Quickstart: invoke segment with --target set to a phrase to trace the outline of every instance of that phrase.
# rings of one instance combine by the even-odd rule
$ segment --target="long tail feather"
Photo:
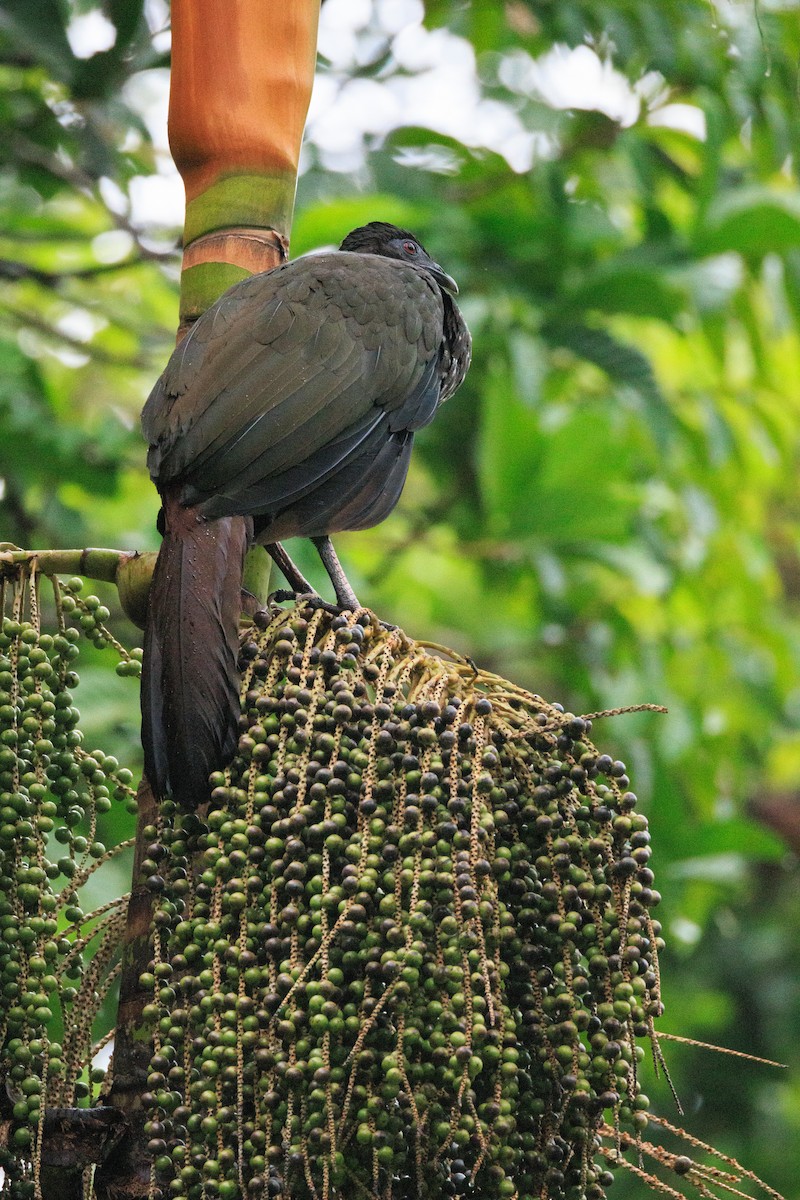
[[[207,521],[194,509],[167,502],[165,532],[151,586],[145,635],[142,681],[142,736],[146,774],[157,796],[169,794],[184,807],[196,807],[209,798],[208,776],[232,759],[238,740],[239,697],[238,638],[243,564],[250,537],[250,521],[238,516]]]

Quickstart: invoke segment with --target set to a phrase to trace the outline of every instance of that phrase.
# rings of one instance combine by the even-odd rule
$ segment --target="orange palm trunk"
[[[169,125],[170,147],[186,188],[187,202],[181,294],[181,322],[184,329],[235,281],[278,264],[287,254],[301,141],[314,78],[319,0],[172,0],[173,49]]]

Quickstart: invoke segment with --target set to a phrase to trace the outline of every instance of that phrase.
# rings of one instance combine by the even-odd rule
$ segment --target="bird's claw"
[[[284,602],[297,600],[301,594],[291,589],[277,589],[269,594],[267,601],[268,604],[279,604]]]
[[[315,592],[299,592],[289,589],[280,589],[270,594],[268,602],[279,603],[291,601],[300,606],[306,606],[323,610],[337,616],[343,612],[349,610],[341,605],[329,602]]]
[[[327,601],[315,592],[301,592],[288,589],[279,589],[269,594],[268,603],[278,604],[291,601],[297,605],[320,609],[333,615],[338,616],[344,613],[358,611],[347,605],[339,604]],[[387,632],[395,632],[399,627],[382,620],[378,619],[378,624]],[[363,606],[359,605],[359,609],[364,611]]]

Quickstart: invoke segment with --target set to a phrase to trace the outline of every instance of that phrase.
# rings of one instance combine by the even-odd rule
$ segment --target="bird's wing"
[[[175,353],[145,406],[141,423],[150,444],[148,464],[158,487],[181,483],[185,502],[199,503],[221,494],[235,502],[232,492],[250,497],[270,490],[270,480],[289,471],[299,486],[305,463],[317,478],[330,473],[383,421],[391,431],[418,428],[432,417],[439,399],[443,312],[441,293],[423,274],[401,263],[374,255],[340,253],[303,258],[238,284],[205,314]]]

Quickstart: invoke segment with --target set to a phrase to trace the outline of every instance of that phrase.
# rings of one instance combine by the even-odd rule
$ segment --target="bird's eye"
[[[403,248],[406,253],[410,255],[417,255],[417,248],[416,244],[410,241],[405,241],[403,244]]]

